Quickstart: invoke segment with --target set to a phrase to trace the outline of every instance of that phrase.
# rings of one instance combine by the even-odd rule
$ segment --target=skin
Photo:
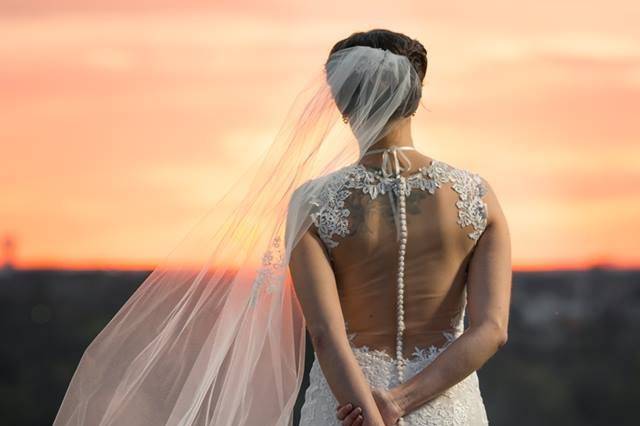
[[[485,198],[489,213],[487,228],[478,241],[470,262],[468,280],[468,300],[467,311],[469,319],[469,326],[461,336],[457,339],[431,363],[415,376],[396,387],[384,392],[376,400],[379,410],[383,413],[390,413],[383,416],[386,425],[396,424],[397,416],[405,416],[428,402],[478,369],[506,343],[512,278],[510,234],[505,217],[494,192],[490,185],[485,181],[488,192]],[[349,415],[358,405],[354,403],[350,409],[341,404],[337,407],[337,416],[345,426],[356,425]]]
[[[352,403],[354,407],[347,417],[352,424],[367,426],[381,426],[385,424],[367,381],[348,342],[334,274],[321,241],[315,232],[310,228],[303,236],[292,251],[289,266],[297,297],[301,305],[319,364],[327,380],[328,385],[340,404]]]
[[[330,388],[339,403],[335,413],[344,426],[379,426],[395,424],[399,416],[405,416],[425,404],[481,367],[507,340],[508,317],[511,289],[511,251],[509,230],[502,210],[491,186],[485,181],[487,192],[484,198],[489,212],[487,227],[478,241],[469,264],[467,314],[470,326],[430,364],[412,378],[392,389],[371,389],[350,347],[346,333],[335,277],[328,256],[318,235],[310,228],[302,237],[292,252],[289,266],[298,299],[301,305],[319,364]],[[413,146],[409,119],[376,144],[373,148],[395,145]]]

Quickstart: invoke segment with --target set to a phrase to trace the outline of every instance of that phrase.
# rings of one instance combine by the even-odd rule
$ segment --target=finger
[[[353,422],[352,426],[361,426],[363,424],[364,420],[363,416],[361,415],[357,415],[359,416],[355,418],[357,419]]]
[[[362,417],[362,408],[360,407],[356,407],[356,408],[352,410],[346,418],[345,420],[345,424],[348,425],[353,425],[356,419],[360,416]]]
[[[351,403],[347,403],[347,404],[339,406],[337,410],[337,416],[339,420],[342,420],[352,411],[353,407]]]

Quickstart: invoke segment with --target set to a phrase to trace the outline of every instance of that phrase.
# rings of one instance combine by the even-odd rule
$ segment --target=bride
[[[378,29],[351,35],[334,46],[320,74],[301,92],[273,143],[140,287],[84,352],[53,425],[292,425],[294,407],[304,375],[305,329],[309,331],[316,354],[301,413],[300,426],[353,425],[479,425],[488,423],[476,372],[506,341],[511,281],[510,237],[506,221],[491,185],[478,174],[426,155],[415,148],[410,125],[420,103],[427,63],[426,50],[419,42],[399,33]]]

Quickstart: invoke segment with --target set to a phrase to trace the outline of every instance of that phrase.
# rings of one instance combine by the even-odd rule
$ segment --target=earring
[[[348,117],[345,115],[344,114],[342,119],[345,124],[348,123]]]

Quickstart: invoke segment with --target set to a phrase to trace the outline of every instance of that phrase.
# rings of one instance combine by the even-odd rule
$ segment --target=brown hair
[[[375,29],[364,32],[355,32],[348,37],[336,43],[330,51],[330,55],[342,49],[355,46],[365,46],[389,50],[393,53],[406,56],[410,61],[422,81],[425,77],[428,63],[426,50],[422,43],[403,34],[384,29]]]

